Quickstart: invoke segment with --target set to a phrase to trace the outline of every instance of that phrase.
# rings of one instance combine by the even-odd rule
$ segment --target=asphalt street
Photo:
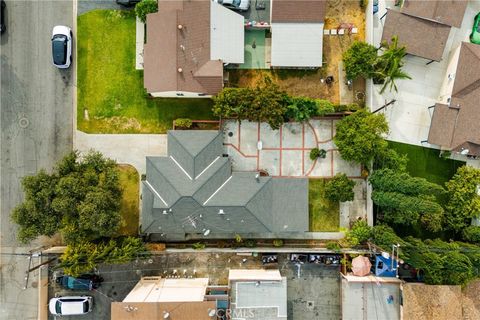
[[[65,25],[73,27],[73,1],[45,1],[41,0],[19,1],[6,0],[6,21],[7,31],[0,37],[1,77],[0,96],[1,138],[0,168],[1,197],[0,206],[1,242],[0,319],[36,319],[37,309],[37,284],[36,274],[32,275],[27,289],[23,291],[25,271],[28,267],[28,259],[24,256],[11,254],[29,251],[29,247],[17,243],[15,225],[10,222],[10,212],[23,198],[20,181],[23,176],[35,173],[42,168],[49,169],[72,148],[73,120],[73,70],[75,62],[69,70],[60,70],[52,65],[51,48],[51,32],[54,25]],[[29,246],[38,246],[37,242]]]

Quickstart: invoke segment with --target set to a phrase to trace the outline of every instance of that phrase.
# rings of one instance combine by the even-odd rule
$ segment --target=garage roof
[[[325,24],[321,23],[272,23],[271,27],[272,31],[271,64],[274,67],[322,67],[322,62],[323,30]]]

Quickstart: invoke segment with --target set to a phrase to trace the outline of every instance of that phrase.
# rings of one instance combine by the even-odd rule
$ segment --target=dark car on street
[[[86,274],[75,278],[67,275],[60,276],[55,279],[56,282],[65,288],[73,290],[90,290],[97,289],[103,281],[103,277],[93,274]]]
[[[6,8],[6,4],[4,0],[1,0],[0,3],[0,34],[3,34],[6,30],[5,14]]]
[[[142,0],[116,0],[116,3],[120,5],[128,7],[136,5],[137,3],[141,1]]]

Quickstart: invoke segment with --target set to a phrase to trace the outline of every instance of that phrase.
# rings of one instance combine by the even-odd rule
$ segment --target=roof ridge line
[[[170,186],[180,197],[180,198],[182,197],[180,192],[178,190],[162,172],[161,174],[161,172],[150,159],[153,158],[157,158],[155,157],[151,157],[151,156],[146,158],[152,165],[156,170],[165,180]],[[169,157],[159,156],[161,157],[156,157],[159,158],[167,158]]]
[[[233,175],[230,175],[230,177],[211,195],[210,196],[202,205],[203,206],[205,206],[207,203],[209,201],[225,186],[228,182],[229,181],[232,179]]]

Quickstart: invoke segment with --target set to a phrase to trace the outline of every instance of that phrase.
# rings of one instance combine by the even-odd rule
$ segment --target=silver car
[[[72,32],[70,28],[65,26],[54,26],[52,34],[52,47],[53,63],[56,67],[65,69],[69,67],[72,61]]]

